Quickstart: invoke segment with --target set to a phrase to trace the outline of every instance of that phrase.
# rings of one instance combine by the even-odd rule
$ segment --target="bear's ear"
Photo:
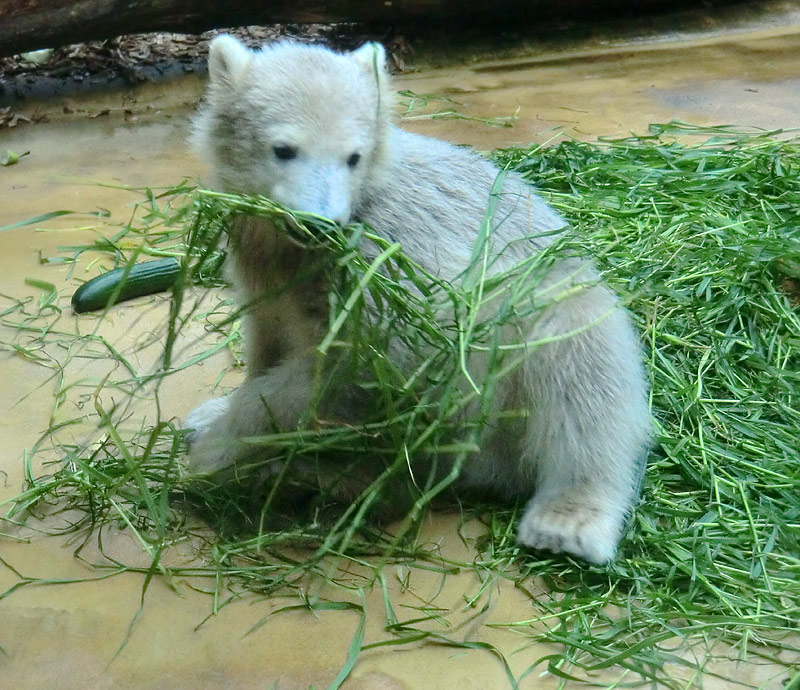
[[[222,84],[232,86],[236,84],[246,71],[253,57],[253,52],[234,37],[227,35],[220,35],[211,42],[209,49],[208,67],[209,71],[209,79],[212,86]]]
[[[376,116],[379,121],[387,125],[390,123],[392,114],[393,95],[386,64],[386,53],[384,48],[381,44],[373,42],[366,44],[350,54],[351,58],[362,71],[373,80],[377,91],[377,107]]]
[[[385,73],[386,69],[386,55],[384,47],[381,44],[374,42],[364,44],[362,47],[351,53],[351,56],[358,65],[367,73],[381,75]]]

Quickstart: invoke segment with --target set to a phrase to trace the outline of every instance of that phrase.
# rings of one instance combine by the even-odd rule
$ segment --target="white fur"
[[[212,42],[208,94],[195,124],[194,145],[212,167],[215,184],[224,190],[264,194],[290,206],[345,222],[355,219],[368,223],[379,233],[402,244],[404,251],[435,275],[458,282],[468,263],[499,170],[471,151],[397,129],[390,124],[392,100],[382,47],[370,44],[347,56],[321,48],[282,43],[252,53],[227,36]],[[625,311],[588,263],[572,259],[555,264],[536,292],[550,307],[518,325],[516,337],[525,342],[547,339],[498,390],[497,404],[526,408],[527,418],[496,423],[486,438],[482,455],[466,465],[460,483],[514,496],[531,496],[519,526],[519,542],[535,548],[567,552],[597,563],[613,559],[626,516],[635,500],[652,429],[638,338]],[[190,453],[190,467],[205,472],[239,462],[253,451],[236,440],[274,428],[291,429],[299,423],[307,404],[313,350],[325,328],[321,286],[305,286],[265,301],[259,296],[292,277],[290,266],[302,259],[267,222],[246,219],[234,228],[231,250],[232,272],[243,303],[254,304],[245,316],[249,378],[228,402],[202,405],[188,420],[198,429]],[[504,270],[547,245],[565,223],[513,172],[506,177],[492,221],[492,271]],[[297,156],[284,161],[275,153],[290,146]],[[336,410],[343,419],[358,416],[355,407]],[[347,163],[354,152],[361,156],[356,166]]]

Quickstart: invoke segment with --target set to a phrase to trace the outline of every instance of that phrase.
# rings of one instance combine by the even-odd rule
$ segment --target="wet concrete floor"
[[[344,663],[359,618],[355,612],[273,612],[293,601],[244,597],[198,628],[210,611],[209,597],[178,581],[175,592],[158,578],[151,585],[141,614],[127,635],[140,604],[142,576],[134,573],[104,580],[75,557],[68,538],[27,535],[24,540],[0,537],[0,592],[19,582],[19,575],[44,579],[96,578],[80,584],[26,586],[0,602],[0,688],[150,689],[275,688],[286,690],[328,687]],[[617,44],[409,74],[397,79],[397,88],[452,97],[461,112],[483,118],[519,114],[512,128],[489,127],[476,121],[413,119],[404,127],[482,149],[547,141],[560,134],[584,139],[646,131],[648,124],[678,119],[700,124],[735,124],[771,128],[800,127],[800,21],[790,14],[784,26],[688,41]],[[0,226],[58,209],[107,209],[122,222],[130,211],[131,193],[85,182],[139,186],[169,185],[204,172],[186,147],[187,123],[201,86],[196,77],[144,86],[139,89],[46,101],[27,108],[48,121],[0,131],[0,150],[31,151],[16,167],[0,168]],[[446,578],[416,569],[408,580],[393,571],[389,585],[396,606],[411,607],[426,602],[448,612],[453,637],[490,643],[503,653],[517,676],[535,659],[557,650],[522,638],[514,629],[486,625],[526,620],[534,612],[530,600],[506,580],[498,580],[485,595],[486,613],[465,626],[464,595],[481,587],[473,571]],[[28,342],[12,327],[0,325],[0,431],[5,442],[0,461],[0,503],[19,492],[23,479],[23,455],[50,425],[58,378],[30,353],[8,345]],[[503,688],[509,685],[502,664],[490,652],[420,644],[382,647],[363,652],[343,688],[385,690],[407,688]],[[74,318],[67,305],[78,280],[67,276],[68,267],[41,264],[38,257],[56,255],[57,247],[90,240],[96,221],[68,217],[39,224],[50,232],[29,227],[0,232],[0,311],[28,297],[38,301],[43,291],[24,282],[30,277],[58,286],[59,330],[94,329],[94,317]],[[133,353],[146,368],[153,351],[139,348],[143,333],[160,332],[166,312],[160,297],[115,309],[101,326],[106,337],[122,352]],[[227,364],[224,354],[162,389],[161,405],[178,419],[209,395],[219,369]],[[752,687],[777,688],[786,673],[764,661],[718,663],[719,672]],[[472,535],[462,542],[456,517],[437,514],[425,529],[444,554],[470,561]],[[382,593],[368,592],[367,643],[385,639]],[[142,560],[141,549],[125,530],[105,533],[106,547],[123,558]],[[520,688],[556,688],[563,682],[540,667],[521,681]],[[611,668],[597,674],[598,683],[630,678],[622,668]],[[726,689],[730,682],[708,675],[701,687]],[[687,669],[685,687],[700,687]],[[268,622],[248,635],[251,626],[266,616]],[[80,263],[75,276],[90,275]],[[114,657],[126,637],[128,646]]]

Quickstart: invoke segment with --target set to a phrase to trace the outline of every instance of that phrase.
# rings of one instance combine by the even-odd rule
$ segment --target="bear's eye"
[[[298,152],[296,148],[292,146],[286,145],[278,145],[273,147],[273,152],[276,157],[280,160],[285,161],[291,160],[297,157]]]
[[[358,164],[360,160],[361,156],[359,153],[352,153],[347,160],[347,165],[351,168],[355,168]]]

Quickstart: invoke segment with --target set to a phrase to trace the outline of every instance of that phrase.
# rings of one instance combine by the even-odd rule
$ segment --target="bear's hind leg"
[[[639,342],[626,313],[605,288],[597,286],[561,304],[537,323],[533,339],[571,332],[575,334],[541,345],[526,363],[524,372],[531,408],[523,450],[522,473],[535,478],[536,492],[528,503],[518,528],[518,541],[533,548],[568,553],[599,564],[613,559],[627,516],[637,496],[650,436],[650,419]]]

